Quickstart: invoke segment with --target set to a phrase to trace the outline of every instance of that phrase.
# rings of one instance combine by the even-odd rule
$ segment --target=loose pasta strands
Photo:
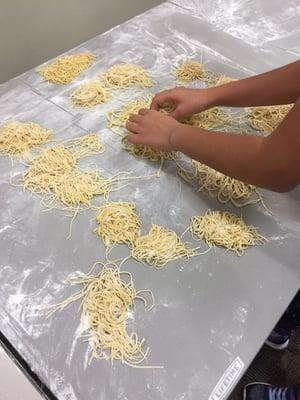
[[[251,127],[257,130],[261,131],[265,133],[270,133],[277,128],[277,127],[287,115],[293,106],[294,105],[284,105],[280,106],[276,106],[258,107],[251,108],[245,118],[247,119]]]
[[[76,301],[80,301],[81,320],[86,322],[86,334],[91,350],[91,359],[99,359],[109,361],[112,363],[117,360],[129,366],[137,368],[163,368],[142,364],[146,359],[149,349],[144,349],[145,339],[140,339],[137,334],[128,327],[128,318],[130,314],[135,312],[134,306],[136,301],[141,300],[147,307],[147,302],[145,296],[148,292],[154,304],[153,295],[151,291],[136,291],[131,274],[125,271],[121,271],[116,264],[108,264],[96,263],[92,269],[98,264],[103,266],[98,275],[87,275],[81,274],[70,278],[71,285],[81,285],[82,289],[61,303],[53,306],[50,315],[58,311],[63,309]]]
[[[51,130],[44,129],[38,124],[31,122],[17,122],[13,121],[7,123],[0,127],[0,153],[5,153],[11,156],[24,157],[28,157],[31,149],[35,147],[43,144],[47,142],[52,138],[53,134]]]
[[[104,87],[101,83],[96,80],[92,80],[94,81],[89,81],[82,84],[71,94],[71,98],[74,104],[75,105],[84,108],[93,108],[100,104],[106,103],[109,99],[111,95],[107,88]]]
[[[81,158],[92,155],[102,153],[105,151],[105,147],[102,142],[99,136],[94,133],[90,133],[90,134],[82,136],[78,138],[69,140],[66,144],[66,148],[72,152],[76,158]]]
[[[125,128],[127,122],[131,114],[138,114],[139,110],[144,109],[142,108],[148,109],[150,108],[153,96],[149,95],[148,97],[142,98],[137,99],[130,102],[120,109],[113,110],[107,114],[107,128],[112,129],[121,136],[124,136],[124,129],[118,129],[121,128]],[[164,113],[168,113],[174,110],[174,105],[166,103],[161,107],[160,111]]]
[[[139,179],[146,179],[153,178],[155,175],[137,176],[127,176],[127,172],[119,173],[118,175],[107,178],[98,170],[90,171],[82,171],[76,168],[75,170],[60,177],[53,183],[51,192],[44,202],[46,209],[50,210],[55,208],[64,210],[71,211],[72,223],[73,221],[82,208],[98,209],[98,205],[91,203],[95,196],[103,196],[106,201],[107,201],[111,192],[118,190],[125,186],[127,181]],[[62,208],[59,203],[61,202],[65,207]]]
[[[122,202],[109,202],[101,207],[97,215],[97,221],[98,225],[95,231],[101,238],[108,249],[115,244],[127,244],[132,245],[136,238],[140,233],[140,217],[136,214],[134,203]]]
[[[68,56],[64,56],[57,59],[52,63],[44,66],[39,67],[36,71],[47,81],[51,83],[57,84],[61,84],[65,85],[70,83],[76,78],[85,70],[89,68],[95,60],[96,56],[91,53],[87,52]]]
[[[130,144],[127,140],[127,131],[124,129],[130,115],[138,113],[140,109],[145,108],[149,108],[152,100],[152,96],[148,96],[147,98],[138,99],[131,102],[121,109],[119,110],[114,110],[107,115],[108,122],[107,127],[111,129],[122,137],[121,142],[122,147],[136,157],[148,159],[154,161],[160,161],[161,165],[158,171],[157,176],[159,176],[162,168],[163,162],[166,159],[173,159],[177,156],[175,152],[168,152],[157,151],[146,146]]]
[[[115,110],[111,112],[107,115],[108,122],[107,127],[111,129],[117,128],[121,128],[122,131],[117,130],[116,132],[122,137],[121,142],[122,147],[133,155],[140,158],[148,159],[152,161],[161,161],[161,166],[158,172],[158,177],[162,167],[163,160],[173,160],[177,158],[178,153],[174,152],[168,152],[158,151],[146,146],[140,145],[136,145],[132,144],[127,141],[127,135],[123,128],[125,128],[126,123],[131,114],[137,114],[141,108],[149,108],[152,100],[152,96],[148,96],[147,98],[138,99],[131,102],[121,109],[117,111]],[[167,105],[161,112],[167,112],[172,109],[172,105]]]
[[[131,254],[133,258],[144,263],[155,266],[157,268],[162,268],[169,262],[184,258],[188,258],[199,254],[195,252],[196,249],[190,248],[187,244],[183,243],[174,231],[153,224],[148,234],[137,238],[134,243]]]
[[[195,173],[195,177],[199,183],[199,190],[206,190],[211,198],[216,198],[222,204],[229,202],[232,202],[236,207],[247,206],[245,205],[256,203],[262,200],[255,186],[243,182],[229,177],[197,161],[193,160],[192,163]]]
[[[187,118],[183,121],[184,123],[192,126],[201,128],[206,129],[210,129],[222,127],[232,122],[232,117],[227,113],[217,107],[215,107],[197,114],[195,114]]]
[[[259,234],[258,235],[257,229],[252,226],[248,226],[242,218],[232,213],[221,211],[207,211],[204,216],[195,216],[191,218],[190,230],[193,236],[197,239],[204,239],[209,246],[214,246],[212,245],[220,246],[235,252],[238,256],[242,256],[248,247],[265,243],[266,238]]]
[[[97,195],[103,195],[106,200],[113,186],[114,180],[110,178],[106,179],[97,172],[82,172],[78,170],[64,175],[54,183],[53,188],[54,198],[49,202],[53,205],[53,200],[60,200],[66,207],[77,210],[79,206],[85,206],[90,208],[92,199]]]
[[[127,120],[131,114],[137,114],[141,108],[150,108],[151,103],[152,99],[152,96],[148,96],[148,97],[135,100],[129,103],[124,107],[118,110],[114,110],[107,114],[107,128],[111,129],[120,128],[125,128]],[[121,132],[119,130],[115,130],[115,132],[122,136],[124,135],[124,129],[122,129]]]
[[[74,151],[77,145],[82,145],[82,141],[87,137],[81,137],[78,142],[73,143],[74,147],[70,146],[73,151],[63,146],[57,146],[46,150],[40,155],[34,158],[30,167],[24,174],[22,180],[23,187],[36,194],[49,194],[43,201],[45,208],[49,210],[56,208],[61,209],[60,202],[65,206],[64,210],[66,209],[71,211],[74,219],[82,207],[93,208],[92,200],[96,195],[101,195],[107,200],[111,191],[118,190],[121,186],[121,182],[137,179],[145,179],[152,178],[154,175],[138,176],[127,176],[126,172],[120,174],[106,179],[98,170],[85,172],[77,169],[76,162],[80,156],[85,156],[86,152]]]
[[[123,148],[136,157],[141,158],[148,159],[152,161],[173,160],[177,159],[178,153],[176,152],[167,152],[155,150],[147,146],[141,145],[137,145],[130,143],[127,140],[127,136],[123,137],[121,141],[122,145]]]
[[[27,189],[34,193],[38,194],[48,192],[53,188],[56,183],[57,179],[74,170],[76,165],[76,158],[70,151],[63,146],[55,146],[57,147],[52,147],[45,150],[38,156],[34,158],[30,167],[23,175],[23,183],[24,189]]]
[[[45,150],[38,156],[33,159],[29,168],[23,176],[23,184],[24,188],[38,194],[42,193],[49,192],[56,186],[62,182],[61,178],[73,172],[76,168],[77,159],[87,156],[103,152],[105,149],[99,137],[95,134],[90,134],[78,138],[70,140],[65,145],[60,145],[49,148]]]
[[[108,69],[101,77],[102,80],[107,86],[117,88],[126,88],[132,86],[139,86],[143,88],[148,88],[152,86],[152,82],[150,77],[148,73],[145,69],[140,66],[134,64],[126,63],[117,64]]]

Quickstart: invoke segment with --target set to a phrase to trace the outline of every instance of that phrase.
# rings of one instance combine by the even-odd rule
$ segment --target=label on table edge
[[[210,395],[209,400],[222,400],[227,394],[231,389],[234,384],[239,378],[244,368],[244,364],[240,357],[236,357],[226,370],[218,382],[213,390]]]

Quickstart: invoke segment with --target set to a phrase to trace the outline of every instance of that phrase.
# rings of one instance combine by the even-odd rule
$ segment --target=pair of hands
[[[212,106],[208,90],[182,88],[180,87],[158,93],[153,99],[150,109],[141,109],[138,114],[132,114],[127,122],[126,127],[132,133],[127,137],[128,141],[134,144],[146,145],[157,150],[166,151],[179,150],[174,147],[173,135],[180,129],[180,120],[193,114],[206,110]],[[166,102],[175,106],[174,110],[168,114],[162,113],[158,111]]]

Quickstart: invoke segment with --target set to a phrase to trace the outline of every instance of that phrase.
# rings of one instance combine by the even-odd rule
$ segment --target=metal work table
[[[116,363],[112,366],[108,362],[95,361],[88,365],[88,346],[80,337],[80,321],[74,305],[47,320],[44,307],[66,298],[73,290],[65,281],[75,271],[87,272],[93,263],[104,258],[104,248],[99,238],[93,234],[95,211],[84,212],[75,220],[71,240],[66,240],[70,221],[63,212],[42,212],[40,200],[10,185],[10,180],[25,169],[18,161],[12,166],[8,158],[0,156],[0,330],[12,347],[26,362],[28,366],[59,400],[163,400],[226,399],[300,286],[300,190],[295,190],[287,195],[263,191],[268,206],[273,212],[272,217],[259,205],[238,209],[247,222],[257,227],[270,240],[266,245],[252,248],[242,258],[218,248],[203,256],[169,264],[164,270],[157,270],[129,260],[124,267],[131,272],[137,289],[152,289],[157,303],[150,313],[138,306],[130,324],[150,347],[149,364],[164,365],[162,370],[138,370]],[[211,17],[221,6],[209,9],[209,2],[200,2],[206,6],[205,11],[195,6],[195,1],[163,4],[87,42],[70,52],[89,50],[98,56],[97,62],[68,87],[48,85],[32,70],[0,86],[0,123],[11,119],[37,122],[54,131],[58,140],[79,136],[91,131],[99,132],[108,150],[103,154],[85,159],[81,165],[86,166],[96,162],[107,175],[123,171],[132,171],[138,175],[152,174],[159,167],[154,163],[134,158],[121,149],[116,135],[105,127],[105,112],[133,98],[176,85],[171,72],[176,64],[188,58],[200,58],[208,68],[237,78],[261,72],[294,61],[300,54],[294,35],[287,32],[269,37],[260,32],[267,40],[255,41],[245,28],[250,19],[241,20],[245,14],[231,15],[233,26],[237,17],[244,35],[228,32]],[[175,165],[166,162],[161,178],[133,181],[128,186],[111,194],[111,200],[134,201],[143,221],[142,231],[146,232],[153,222],[173,229],[180,234],[188,226],[190,216],[203,213],[208,209],[224,209],[236,211],[233,207],[220,205],[203,193],[199,193],[177,177]],[[150,91],[131,89],[120,93],[109,103],[91,112],[73,108],[69,99],[70,91],[80,83],[100,73],[120,60],[141,64],[152,73],[155,84]],[[114,258],[127,254],[124,247],[113,252]],[[284,21],[276,15],[273,19],[266,14],[265,19],[271,18],[273,31],[277,21]],[[290,52],[288,37],[294,44]],[[253,7],[245,0],[244,7]]]

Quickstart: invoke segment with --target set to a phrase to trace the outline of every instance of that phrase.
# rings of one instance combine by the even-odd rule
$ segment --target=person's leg
[[[269,346],[275,349],[280,350],[284,349],[288,346],[292,331],[300,327],[300,289],[286,311],[279,321],[274,329],[268,338],[266,342]]]
[[[265,383],[250,383],[244,387],[243,396],[243,400],[300,400],[300,385],[297,385],[289,387],[285,387],[272,385]]]
[[[300,289],[292,301],[290,305],[279,321],[274,330],[278,331],[282,331],[288,333],[300,327]]]
[[[298,329],[300,326],[300,289],[297,294],[269,337],[267,342],[272,348],[281,349],[287,347],[292,331]],[[300,400],[300,384],[289,387],[284,387],[262,383],[250,383],[244,387],[243,396],[243,400]]]

